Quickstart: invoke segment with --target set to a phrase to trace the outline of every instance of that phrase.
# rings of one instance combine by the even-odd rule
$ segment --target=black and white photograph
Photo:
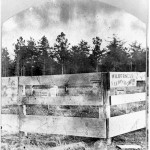
[[[149,102],[149,54],[148,31],[148,0],[133,0],[130,2],[127,0],[2,0],[1,3],[1,102],[1,150],[148,150],[149,146],[149,130],[148,126]]]

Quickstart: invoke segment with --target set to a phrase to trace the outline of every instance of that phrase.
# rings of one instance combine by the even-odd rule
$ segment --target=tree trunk
[[[21,68],[21,77],[22,75],[22,66]]]
[[[62,62],[62,74],[64,74],[64,64]]]
[[[131,72],[132,70],[132,61],[131,63]]]
[[[5,69],[4,67],[5,71],[5,78],[7,75],[7,71],[6,73],[7,69],[6,65],[7,67],[6,62],[6,57],[5,59]]]
[[[46,67],[46,65],[45,67],[46,63],[45,58],[44,58],[43,71],[43,75],[45,75]]]
[[[96,72],[98,72],[98,61],[96,61]]]
[[[51,57],[50,59],[50,75],[54,74],[53,73],[53,63]]]
[[[25,76],[25,66],[23,66],[23,76]]]
[[[53,70],[52,65],[51,63],[50,70],[50,74],[52,75],[53,74]]]
[[[31,76],[33,76],[33,67],[32,69],[33,63],[33,58],[31,56],[31,71],[30,69],[31,73]]]
[[[17,64],[16,71],[16,75],[19,76],[20,74],[19,73],[20,69],[19,64],[19,54],[17,54],[17,62],[16,66]]]

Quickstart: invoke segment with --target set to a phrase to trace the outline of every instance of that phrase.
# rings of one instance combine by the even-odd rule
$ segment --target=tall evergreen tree
[[[2,48],[2,52],[1,56],[2,60],[1,59],[2,66],[1,64],[2,69],[1,67],[2,71],[2,77],[5,77],[10,76],[11,62],[7,48]]]
[[[89,51],[90,53],[90,47],[88,43],[89,42],[87,42],[83,40],[82,39],[78,45],[79,51],[79,56],[80,54],[79,59],[79,68],[80,66],[79,72],[82,73],[86,73],[90,72],[91,69],[90,64],[89,58],[90,54]]]
[[[36,70],[39,68],[39,64],[41,63],[38,63],[39,57],[39,52],[36,46],[36,43],[34,39],[33,38],[29,38],[31,39],[27,41],[27,50],[28,56],[26,60],[26,71],[27,75],[31,75],[31,76],[35,75],[39,75],[40,73]]]
[[[70,60],[71,64],[70,62],[73,71],[71,72],[75,73],[78,73],[80,68],[80,57],[81,57],[80,53],[81,53],[78,46],[74,45],[76,46],[72,46],[71,49],[71,59]]]
[[[146,71],[146,50],[141,47],[141,44],[139,44],[136,42],[135,42],[131,44],[130,47],[131,56],[132,68],[133,71]]]
[[[27,50],[27,46],[25,45],[25,41],[21,36],[18,40],[17,38],[17,43],[15,43],[15,51],[14,49],[15,55],[16,70],[16,71],[15,75],[20,76],[25,75],[25,60],[27,57],[27,53],[28,55]]]
[[[106,51],[107,50],[103,49],[101,51],[101,47],[102,39],[98,38],[100,37],[95,37],[94,39],[93,37],[93,42],[94,48],[92,50],[92,54],[90,56],[91,63],[92,63],[97,73],[99,70],[99,64],[101,63],[103,56]]]
[[[69,60],[69,54],[70,56],[69,47],[70,43],[68,43],[68,39],[67,39],[65,34],[62,32],[61,33],[61,34],[57,36],[56,43],[54,45],[54,55],[57,60],[57,61],[61,66],[61,72],[62,74],[66,73],[67,68],[67,64]]]
[[[48,50],[50,47],[49,48],[49,43],[47,38],[48,37],[44,36],[40,39],[38,47],[40,54],[39,58],[42,65],[42,75],[46,75],[46,67],[48,60]]]
[[[107,47],[108,51],[106,54],[105,59],[104,57],[103,64],[106,72],[107,71],[127,71],[128,65],[127,67],[128,61],[128,55],[126,51],[126,48],[122,47],[124,46],[124,42],[123,41],[118,39],[118,38],[114,36],[112,40],[112,42],[111,40]]]

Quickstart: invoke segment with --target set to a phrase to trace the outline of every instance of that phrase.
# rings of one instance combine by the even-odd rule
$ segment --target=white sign
[[[144,72],[139,72],[135,73],[135,74],[137,82],[138,81],[145,81],[146,79],[146,73]]]
[[[49,92],[48,91],[47,89],[42,89],[40,93],[40,96],[43,97],[48,97]]]
[[[54,85],[56,86],[54,86],[50,89],[50,93],[51,97],[56,97],[58,93],[58,86]]]
[[[117,87],[123,87],[136,86],[137,81],[144,81],[145,79],[145,72],[139,73],[141,72],[136,73],[138,72],[110,72],[110,88]]]

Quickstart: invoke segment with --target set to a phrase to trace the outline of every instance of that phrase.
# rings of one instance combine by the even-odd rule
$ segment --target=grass
[[[28,134],[28,138],[26,138],[23,136],[22,136],[19,141],[19,136],[17,135],[11,135],[3,136],[2,139],[2,144],[1,149],[4,150],[24,150],[24,149],[28,150],[32,149],[33,150],[47,150],[53,147],[65,145],[73,143],[83,142],[87,146],[83,147],[80,147],[80,149],[95,150],[94,143],[98,141],[100,139],[94,138],[88,138],[80,137],[68,136],[52,135],[32,134]],[[107,149],[110,150],[116,150],[116,145],[123,144],[136,144],[141,146],[142,148],[142,150],[146,150],[146,129],[143,129],[128,133],[127,133],[123,135],[117,136],[113,138],[112,137],[112,141],[111,145],[107,146]],[[76,149],[71,149],[74,150]]]

